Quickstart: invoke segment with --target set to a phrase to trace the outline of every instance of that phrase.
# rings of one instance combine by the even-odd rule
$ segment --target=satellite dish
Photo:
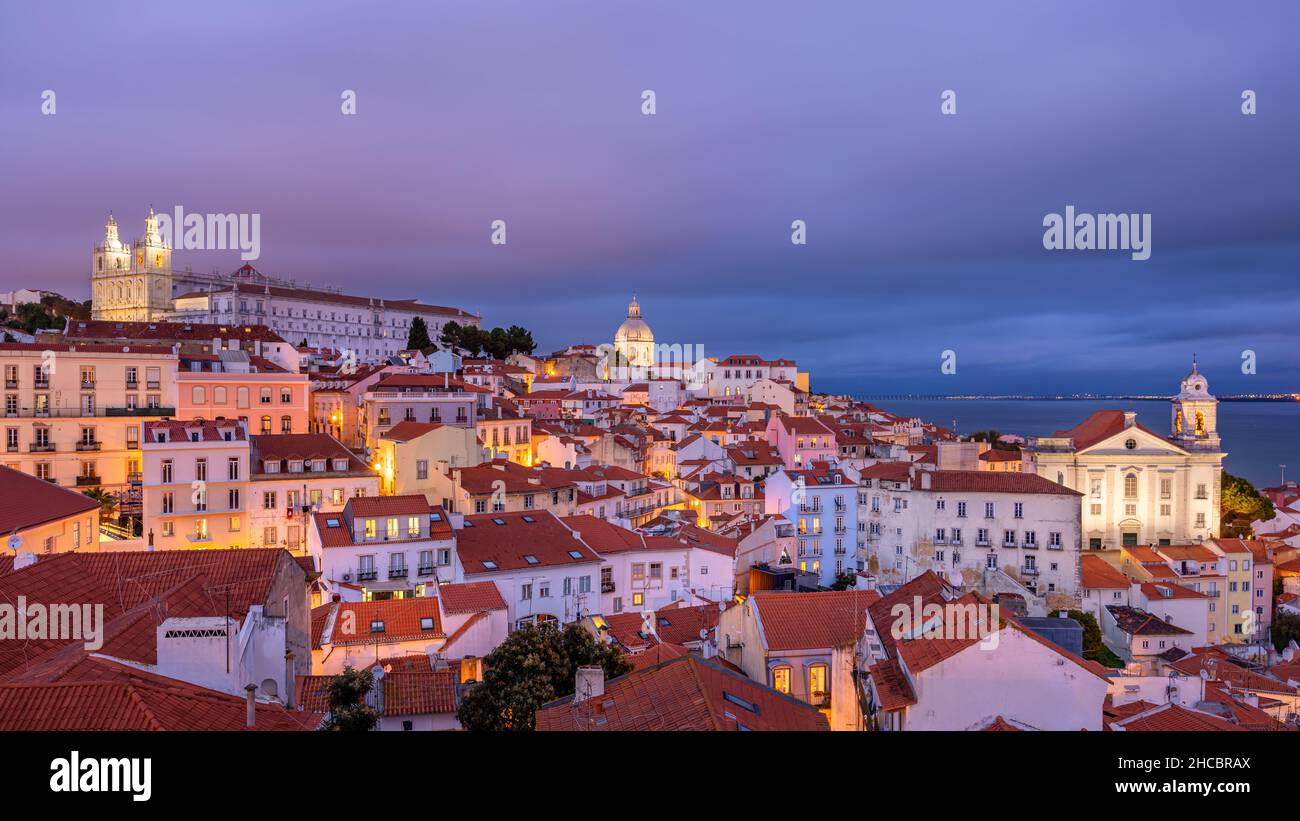
[[[14,533],[8,539],[8,547],[17,553],[21,548],[23,544],[23,539],[20,534]]]
[[[699,632],[700,638],[702,641],[708,639],[709,632],[707,628],[701,628]]]
[[[955,569],[949,572],[949,582],[955,587],[960,587],[963,585],[964,581],[961,573]]]

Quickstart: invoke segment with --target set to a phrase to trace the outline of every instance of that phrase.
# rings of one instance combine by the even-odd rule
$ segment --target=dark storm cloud
[[[1239,7],[1219,2],[1096,3],[1081,7],[1018,3],[775,4],[758,2],[366,4],[30,4],[6,9],[0,30],[0,228],[11,272],[2,288],[41,285],[85,297],[90,248],[109,209],[133,238],[147,206],[262,213],[264,271],[377,295],[467,306],[494,324],[528,324],[544,348],[609,338],[634,290],[661,340],[704,344],[709,354],[740,352],[797,357],[822,386],[875,391],[961,392],[1166,390],[1193,352],[1218,371],[1218,390],[1268,390],[1299,386],[1296,161],[1300,97],[1294,54],[1297,6],[1281,1]],[[1145,263],[1121,253],[1044,252],[1041,219],[1072,204],[1081,212],[1151,212],[1154,252]],[[202,269],[237,267],[235,254],[179,251],[176,261]],[[509,245],[490,247],[487,225],[507,219]],[[1239,375],[1240,350],[1259,351],[1259,375]],[[357,90],[359,116],[339,115],[339,92]],[[789,245],[792,219],[808,221],[809,246]],[[958,91],[958,116],[940,117],[939,93]],[[1243,88],[1259,92],[1258,116],[1238,113]],[[958,375],[939,376],[941,350],[958,351]],[[39,93],[58,92],[58,115],[39,116]],[[657,91],[659,114],[640,116],[640,92]]]

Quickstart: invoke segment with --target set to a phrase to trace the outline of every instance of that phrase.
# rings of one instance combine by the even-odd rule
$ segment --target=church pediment
[[[1165,438],[1157,435],[1140,425],[1135,425],[1125,428],[1083,450],[1078,451],[1079,455],[1104,454],[1143,453],[1161,452],[1171,455],[1190,455],[1187,451]]]

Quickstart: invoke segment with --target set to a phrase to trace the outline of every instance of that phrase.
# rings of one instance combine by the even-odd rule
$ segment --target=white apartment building
[[[305,340],[308,347],[354,353],[359,362],[382,362],[406,349],[411,324],[416,317],[423,318],[431,339],[436,340],[448,322],[478,326],[480,317],[458,308],[422,304],[412,299],[397,300],[349,295],[333,290],[299,287],[266,278],[250,266],[246,265],[231,275],[228,283],[177,295],[169,318],[194,322],[241,325],[265,325],[296,346]]]
[[[801,380],[795,361],[785,359],[767,360],[754,355],[732,355],[720,360],[706,359],[695,364],[696,372],[702,374],[708,389],[708,396],[745,397],[749,394],[751,386],[758,380],[768,379],[787,382],[807,390],[806,379]]]
[[[1001,571],[1055,607],[1075,606],[1081,592],[1079,567],[1081,543],[1080,494],[1032,474],[979,471],[926,471],[886,462],[862,470],[859,486],[860,519],[863,524],[863,555],[867,569],[887,582],[905,582],[928,570],[969,587],[977,584],[987,571]]]
[[[140,478],[140,423],[175,414],[177,358],[170,348],[144,345],[107,345],[0,343],[0,364],[4,378],[3,424],[6,466],[66,487],[85,488],[99,487],[125,496]]]
[[[366,601],[432,595],[439,580],[452,581],[455,573],[453,532],[447,516],[440,507],[430,506],[423,495],[356,497],[348,500],[340,512],[317,512],[309,518],[308,548],[322,574],[321,579],[328,593],[337,594],[345,601]]]
[[[202,421],[163,420],[144,422],[141,449],[143,464],[143,512],[146,539],[157,549],[212,548],[249,547],[248,523],[245,517],[250,450],[246,424],[238,420]]]
[[[606,615],[656,610],[676,602],[691,606],[697,603],[697,597],[713,602],[730,601],[733,593],[736,541],[693,527],[682,528],[678,534],[634,531],[589,515],[564,517],[563,522],[577,533],[602,559],[600,570],[600,612]]]
[[[488,408],[491,395],[488,389],[468,384],[447,375],[389,374],[373,385],[362,395],[359,421],[360,437],[369,453],[375,448],[377,439],[394,425],[406,421],[442,424],[474,429],[478,410]]]
[[[326,434],[283,434],[251,436],[250,471],[248,489],[249,542],[250,546],[283,548],[297,554],[306,552],[308,523],[312,513],[340,513],[350,499],[379,496],[379,476],[337,440]]]
[[[563,625],[599,611],[602,602],[599,587],[601,558],[578,532],[547,510],[529,512],[504,512],[465,516],[462,528],[456,530],[456,580],[469,582],[492,581],[506,601],[511,629],[530,623],[556,622]]]

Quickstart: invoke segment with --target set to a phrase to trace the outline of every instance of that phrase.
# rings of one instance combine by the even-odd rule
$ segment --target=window
[[[393,517],[388,517],[386,525],[386,538],[395,539],[399,537],[399,522],[397,518]]]
[[[791,672],[791,668],[787,666],[783,666],[772,669],[772,687],[783,694],[790,694]]]
[[[264,435],[268,435],[272,433],[272,417],[268,415],[263,415],[260,419],[260,433]]]
[[[1019,502],[1015,502],[1013,506],[1014,512],[1013,514],[1015,519],[1023,519],[1024,508],[1023,503]]]
[[[829,694],[829,688],[827,670],[826,664],[814,664],[808,668],[808,677],[809,695],[815,700]]]
[[[985,502],[985,518],[995,518],[995,504],[992,502]]]
[[[1137,498],[1138,494],[1138,480],[1136,475],[1130,473],[1125,476],[1124,481],[1124,494],[1125,498],[1132,499]]]
[[[428,461],[423,459],[416,461],[416,476],[417,480],[428,480]]]

